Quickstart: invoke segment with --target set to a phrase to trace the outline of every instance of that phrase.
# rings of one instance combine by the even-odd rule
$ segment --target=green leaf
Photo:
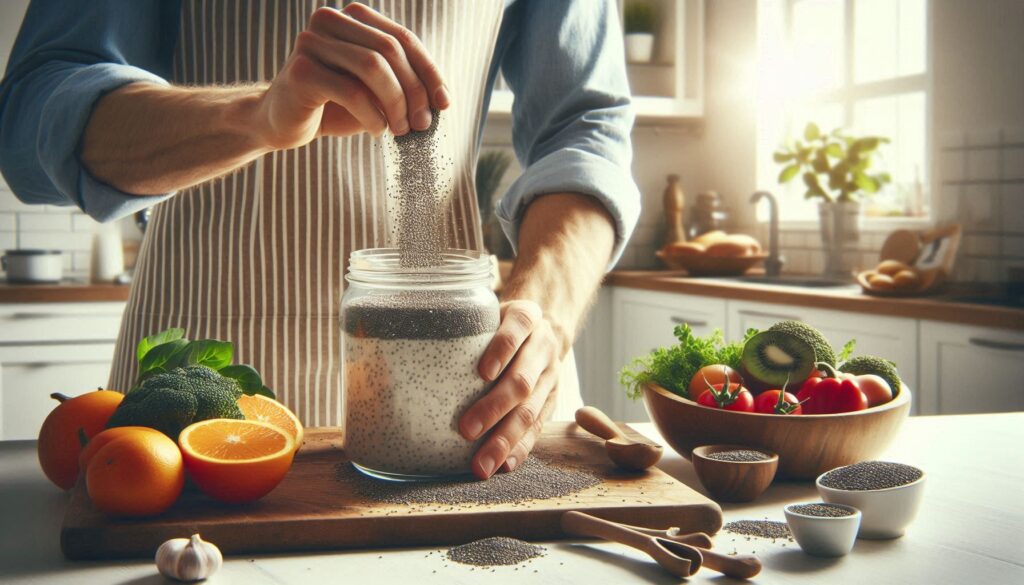
[[[851,357],[856,345],[856,339],[850,339],[843,347],[838,356],[837,363],[841,363],[847,361]]]
[[[805,147],[798,147],[797,152],[797,160],[802,163],[808,163],[813,152],[813,149]]]
[[[190,365],[200,365],[208,367],[215,370],[219,370],[227,366],[231,363],[233,356],[233,345],[229,342],[212,339],[199,340],[193,341],[189,344],[187,356],[187,363]]]
[[[792,153],[782,152],[781,151],[773,153],[773,158],[774,162],[779,163],[783,163],[791,160],[796,156]]]
[[[184,353],[191,344],[188,340],[182,339],[177,339],[160,344],[151,348],[140,361],[139,372],[140,376],[158,368],[164,370],[168,370],[172,369],[180,364]]]
[[[815,172],[821,174],[829,172],[829,164],[827,158],[823,150],[818,150],[814,160],[812,166]]]
[[[889,183],[893,180],[889,172],[883,172],[874,176],[875,180],[882,184]]]
[[[821,133],[819,127],[814,123],[810,121],[805,128],[804,134],[804,138],[809,141],[816,140],[821,137]]]
[[[783,168],[778,177],[778,183],[785,183],[793,179],[797,175],[800,170],[800,165],[795,163]]]
[[[870,194],[876,193],[880,187],[879,183],[872,177],[864,173],[854,173],[854,182],[858,188]]]
[[[855,140],[851,147],[851,150],[855,150],[859,152],[871,152],[878,148],[881,139],[874,137],[866,137]]]
[[[837,143],[829,143],[825,148],[825,153],[829,156],[839,159],[845,158],[846,154],[843,146]]]
[[[247,364],[240,364],[238,365],[231,365],[221,368],[218,372],[223,376],[236,380],[239,384],[245,394],[251,395],[259,392],[264,386],[263,382],[259,373],[251,366]]]
[[[275,393],[267,386],[263,386],[258,390],[255,391],[251,394],[256,394],[264,396],[272,399],[276,399]]]
[[[171,328],[162,332],[143,338],[139,343],[137,347],[137,359],[140,363],[144,357],[152,348],[169,342],[178,340],[183,338],[185,331],[181,328]]]

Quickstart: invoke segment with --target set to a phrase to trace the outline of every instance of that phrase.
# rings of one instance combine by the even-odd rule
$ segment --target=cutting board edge
[[[198,531],[208,540],[216,544],[226,556],[235,555],[450,546],[492,536],[508,536],[536,542],[577,538],[561,530],[561,514],[575,510],[613,521],[657,528],[678,527],[684,532],[717,533],[723,522],[721,509],[713,500],[705,503],[682,505],[656,505],[640,508],[626,506],[596,509],[580,507],[538,511],[527,518],[517,511],[507,510],[478,513],[473,524],[450,522],[457,514],[410,517],[367,517],[340,521],[336,519],[278,521],[260,529],[291,534],[275,543],[254,546],[234,542],[232,535],[245,528],[244,523],[206,528],[202,531],[186,522],[155,526],[145,534],[147,538],[121,542],[112,534],[94,526],[72,526],[61,529],[61,550],[68,560],[132,559],[152,557],[159,545],[167,539],[186,537]],[[426,526],[447,525],[445,531],[416,530],[415,524]],[[403,541],[397,544],[386,535],[398,530],[404,531]],[[296,534],[318,535],[308,542],[295,538]],[[324,544],[325,534],[329,534],[330,544]]]

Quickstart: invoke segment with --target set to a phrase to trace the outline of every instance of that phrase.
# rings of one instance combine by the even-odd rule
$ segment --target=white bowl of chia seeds
[[[858,537],[868,539],[889,539],[901,537],[915,518],[921,502],[926,475],[921,469],[906,464],[881,461],[865,461],[837,468],[817,477],[816,484],[819,493],[825,502],[851,506],[860,510],[863,516],[861,522]]]
[[[793,536],[804,551],[810,555],[828,557],[844,556],[851,551],[855,542],[862,519],[862,512],[854,507],[841,504],[815,502],[788,505],[783,510]]]

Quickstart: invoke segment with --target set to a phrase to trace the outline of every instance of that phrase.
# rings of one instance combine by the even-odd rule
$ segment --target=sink
[[[730,279],[742,282],[747,282],[757,284],[798,287],[824,288],[833,287],[844,287],[857,284],[851,279],[845,279],[821,276],[789,275],[772,276],[760,275],[752,276],[741,276]]]

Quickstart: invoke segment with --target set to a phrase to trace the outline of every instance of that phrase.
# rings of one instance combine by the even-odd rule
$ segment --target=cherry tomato
[[[797,415],[802,414],[802,408],[796,396],[788,392],[784,392],[781,390],[775,389],[766,391],[758,395],[754,400],[754,407],[753,412],[766,414]],[[782,401],[780,404],[780,396],[782,396]]]
[[[724,365],[709,365],[698,370],[691,380],[688,387],[689,396],[693,399],[700,396],[707,388],[708,384],[724,384],[726,377],[726,371],[730,382],[742,385],[743,380],[740,374],[737,370]]]
[[[727,389],[724,384],[712,384],[712,388],[704,390],[697,399],[697,403],[707,407],[742,412],[753,412],[753,398],[750,392],[739,384],[729,384]]]

